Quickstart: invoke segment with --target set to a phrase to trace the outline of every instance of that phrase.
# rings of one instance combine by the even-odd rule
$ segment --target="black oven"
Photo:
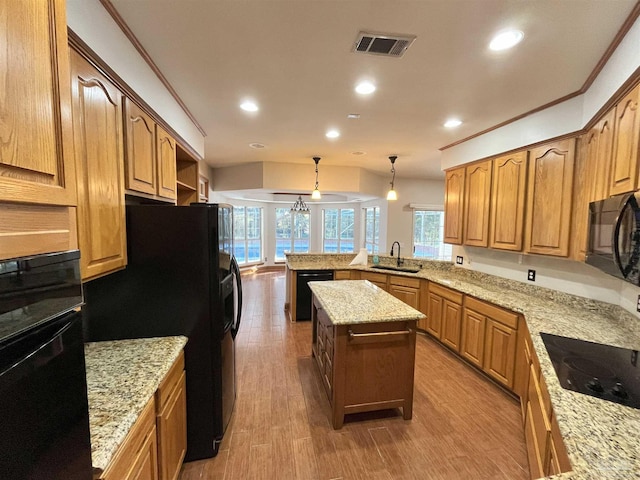
[[[611,197],[607,199],[590,203],[589,243],[585,262],[607,273],[640,286],[640,192],[634,192]]]
[[[78,251],[0,261],[0,422],[2,434],[0,438],[0,478],[16,480],[88,480],[92,478],[91,453],[82,325],[80,306],[82,302]]]

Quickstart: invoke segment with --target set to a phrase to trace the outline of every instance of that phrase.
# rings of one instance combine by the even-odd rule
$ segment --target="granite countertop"
[[[173,337],[152,338],[86,343],[85,350],[92,459],[94,473],[99,473],[106,468],[116,451],[181,352],[187,341],[186,337],[177,336]]]
[[[344,281],[331,281],[309,282],[309,286],[315,297],[325,310],[329,318],[334,325],[346,325],[362,323],[373,323],[410,320],[418,320],[426,316],[418,311],[366,280],[346,280]]]
[[[405,264],[422,267],[418,274],[390,271],[385,273],[426,279],[522,314],[525,318],[549,393],[558,423],[574,472],[555,477],[588,480],[640,478],[640,454],[638,435],[640,431],[640,410],[613,403],[564,389],[560,385],[539,333],[544,332],[632,349],[640,350],[640,319],[618,306],[456,267],[449,262],[419,261],[408,259]],[[287,267],[293,270],[315,269],[325,256],[309,254],[305,256],[288,257]],[[366,266],[348,266],[353,255],[332,255],[329,261],[330,269],[351,269],[381,272]],[[380,263],[392,265],[393,258],[381,256]]]

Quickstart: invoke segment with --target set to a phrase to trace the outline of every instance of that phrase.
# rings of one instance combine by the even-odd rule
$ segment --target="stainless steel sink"
[[[420,268],[412,267],[401,267],[382,265],[374,265],[370,268],[378,269],[396,271],[408,273],[417,273],[421,270]]]

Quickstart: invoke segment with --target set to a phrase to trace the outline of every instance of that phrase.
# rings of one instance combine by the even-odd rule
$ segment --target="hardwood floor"
[[[529,473],[519,406],[517,402],[441,346],[423,335],[417,338],[413,419],[404,421],[400,412],[393,410],[347,416],[343,429],[333,430],[330,425],[330,406],[322,386],[317,368],[311,356],[311,326],[309,322],[289,323],[283,310],[285,287],[284,273],[264,273],[243,278],[243,318],[237,340],[237,364],[238,392],[234,413],[218,455],[211,459],[184,464],[180,480],[213,479],[297,479],[301,480],[322,479],[529,479]]]

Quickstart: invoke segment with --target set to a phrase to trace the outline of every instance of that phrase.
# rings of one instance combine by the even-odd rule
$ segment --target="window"
[[[413,247],[414,257],[424,258],[436,260],[450,260],[452,255],[452,249],[451,245],[443,243],[444,231],[444,211],[414,210],[414,222]]]
[[[276,242],[275,261],[285,261],[285,252],[308,253],[310,242],[310,216],[309,212],[303,213],[294,213],[288,208],[276,208]]]
[[[368,253],[373,254],[378,253],[379,249],[379,233],[380,211],[379,207],[368,207],[363,209],[364,213],[365,248],[367,249]]]
[[[234,222],[233,226],[234,234],[234,255],[239,265],[243,265],[260,262],[262,258],[262,208],[258,207],[234,207],[233,211],[234,217]]]
[[[354,225],[355,209],[323,209],[323,253],[350,253],[354,252]]]

